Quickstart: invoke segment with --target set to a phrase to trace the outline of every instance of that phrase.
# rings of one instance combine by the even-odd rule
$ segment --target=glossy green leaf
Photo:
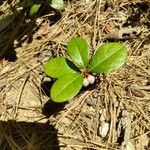
[[[69,62],[70,61],[62,57],[59,58],[55,58],[48,60],[48,61],[44,66],[44,70],[45,74],[49,76],[54,78],[58,78],[66,74],[70,73],[74,73],[75,71],[68,66],[68,63],[70,66]]]
[[[50,92],[52,100],[56,102],[63,102],[69,100],[75,96],[80,90],[82,86],[83,82],[83,76],[81,74],[75,73],[73,74],[68,74],[58,79],[53,85]]]
[[[30,17],[34,17],[37,13],[41,5],[42,4],[33,4],[30,9],[29,14]]]
[[[75,37],[77,38],[73,38],[68,42],[67,51],[72,60],[79,66],[80,66],[80,67],[85,69],[87,67],[89,60],[89,50],[90,52],[88,44],[85,39],[84,39],[80,37]]]
[[[111,43],[102,44],[104,45],[100,46],[92,58],[92,60],[90,64],[90,71],[97,73],[104,73],[116,70],[117,69],[123,65],[125,63],[127,55],[127,50],[125,46],[123,44],[115,42],[109,42]]]
[[[7,16],[4,18],[0,20],[0,32],[7,28],[13,21],[13,15],[8,15],[10,16]]]
[[[21,11],[20,12],[15,10],[13,14],[11,15],[6,16],[2,19],[0,21],[0,31],[1,33],[4,29],[8,28],[8,26],[12,24],[15,19],[16,17],[17,19],[17,17]]]
[[[55,9],[60,10],[64,10],[65,9],[65,5],[64,0],[48,0],[48,2],[52,8],[53,7]]]

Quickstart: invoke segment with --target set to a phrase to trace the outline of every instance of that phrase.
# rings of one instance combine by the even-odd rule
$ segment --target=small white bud
[[[84,78],[83,82],[83,86],[87,87],[89,85],[89,81],[86,79],[88,78]]]
[[[87,78],[88,82],[91,84],[93,84],[95,81],[95,77],[93,75],[89,75]]]
[[[109,129],[109,123],[105,122],[102,122],[101,126],[99,128],[99,133],[101,136],[103,138],[107,136]]]

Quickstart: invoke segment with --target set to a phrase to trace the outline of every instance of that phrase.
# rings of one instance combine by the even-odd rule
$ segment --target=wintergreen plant
[[[46,2],[53,8],[57,10],[62,10],[66,7],[65,6],[64,0],[46,0],[48,1],[44,1]],[[35,0],[37,1],[33,1],[35,2],[31,5],[29,13],[29,16],[32,17],[35,15],[36,15],[40,8],[43,3],[43,1],[41,0]]]
[[[11,24],[12,24],[15,19],[19,16],[24,9],[29,9],[29,17],[31,17],[31,18],[35,16],[36,16],[36,15],[43,4],[47,4],[53,8],[57,10],[64,10],[65,8],[65,4],[64,0],[44,0],[46,1],[40,0],[22,0],[15,8],[15,12],[14,10],[13,14],[8,15],[0,20],[0,32],[1,32],[5,29]]]
[[[70,58],[70,60],[62,57],[50,59],[44,66],[44,70],[45,74],[53,78],[57,79],[53,85],[50,91],[51,99],[56,102],[63,102],[69,100],[75,96],[81,90],[82,86],[88,86],[89,84],[93,84],[95,80],[95,78],[93,74],[98,73],[105,73],[109,72],[114,71],[120,67],[125,63],[127,55],[127,50],[125,46],[123,44],[115,42],[106,43],[100,46],[99,46],[94,55],[93,55],[90,60],[90,49],[88,44],[86,40],[81,37],[76,37],[71,39],[68,43],[67,48],[67,52]]]

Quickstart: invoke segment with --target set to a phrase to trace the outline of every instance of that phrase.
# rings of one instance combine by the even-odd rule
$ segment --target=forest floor
[[[119,149],[124,150],[148,150],[150,147],[150,2],[145,0],[111,0],[107,1],[103,0],[75,0],[68,2],[64,11],[58,11],[47,8],[43,8],[36,18],[30,19],[27,14],[27,8],[4,30],[0,31],[0,126],[0,149],[5,150],[11,149],[18,150],[82,150],[115,150]],[[67,57],[66,52],[66,44],[74,36],[81,36],[87,39],[90,46],[91,54],[102,43],[115,41],[124,43],[128,49],[128,56],[126,64],[118,70],[112,73],[97,76],[97,82],[92,86],[85,88],[75,97],[67,103],[55,103],[50,100],[49,92],[51,85],[51,78],[46,77],[43,71],[43,65],[48,59],[63,56]],[[0,2],[0,19],[1,19],[14,12],[14,7],[18,4],[17,0],[6,1]],[[106,132],[106,136],[102,136],[102,132]],[[108,123],[108,132],[105,126]]]

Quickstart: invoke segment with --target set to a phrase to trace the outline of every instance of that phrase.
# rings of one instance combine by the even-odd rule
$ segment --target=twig
[[[14,111],[15,115],[15,120],[17,116],[17,113],[19,106],[22,94],[26,83],[29,77],[30,73],[28,73],[25,78],[23,83],[20,89],[20,91],[19,95],[17,99],[17,103]]]

